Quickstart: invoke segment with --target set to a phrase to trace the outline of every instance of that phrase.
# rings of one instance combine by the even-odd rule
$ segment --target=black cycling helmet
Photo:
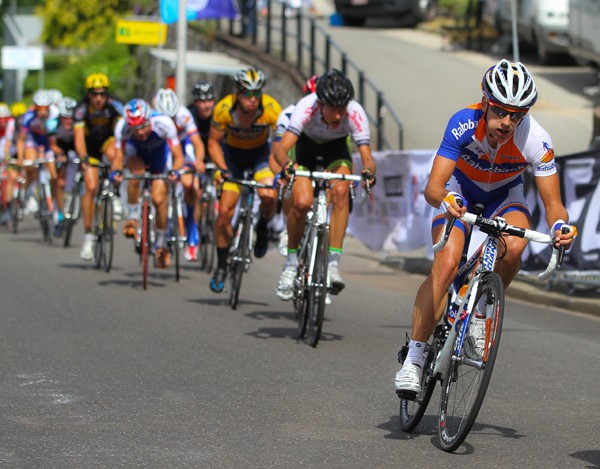
[[[316,92],[318,100],[323,104],[325,104],[337,107],[345,107],[354,98],[354,89],[350,80],[340,71],[336,69],[332,69],[319,77],[316,86]]]
[[[192,95],[195,100],[210,100],[215,99],[215,95],[214,86],[212,82],[208,81],[199,81],[193,86],[192,91]]]

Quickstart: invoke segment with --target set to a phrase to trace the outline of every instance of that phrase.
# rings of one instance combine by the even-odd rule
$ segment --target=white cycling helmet
[[[77,104],[76,100],[70,97],[64,97],[58,102],[59,114],[62,117],[73,117],[75,108]]]
[[[505,59],[502,59],[495,65],[489,68],[485,73],[482,80],[482,89],[485,96],[491,101],[515,107],[528,109],[533,106],[537,99],[537,90],[532,76],[525,66],[520,62],[512,63]]]
[[[34,105],[39,106],[50,106],[53,102],[51,93],[44,89],[38,89],[34,94],[32,98]]]
[[[264,74],[261,70],[251,67],[244,69],[240,70],[236,75],[234,79],[239,90],[254,91],[258,91],[262,89],[266,83],[266,79]]]
[[[46,91],[50,94],[52,101],[52,103],[58,105],[58,104],[63,97],[63,95],[61,91],[57,89],[49,89]]]
[[[155,109],[164,114],[170,117],[174,117],[177,113],[179,109],[180,105],[179,100],[176,94],[172,89],[166,88],[160,88],[156,93],[153,99],[153,105]]]
[[[0,102],[0,118],[8,118],[12,115],[9,107],[6,103],[2,102]]]

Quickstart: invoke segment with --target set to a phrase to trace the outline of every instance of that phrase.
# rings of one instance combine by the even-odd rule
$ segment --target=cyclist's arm
[[[205,173],[205,166],[204,162],[205,154],[205,150],[204,145],[198,133],[197,133],[190,136],[190,140],[193,146],[196,158],[195,163],[195,170],[199,173]]]
[[[19,134],[17,140],[17,158],[20,165],[23,161],[24,157],[25,143],[26,134],[27,133],[22,130]]]
[[[282,166],[280,165],[279,164],[275,158],[275,153],[280,144],[280,140],[273,140],[271,144],[271,150],[269,156],[269,167],[274,174],[277,174],[282,170]]]
[[[171,150],[173,158],[172,169],[176,171],[181,169],[183,166],[185,160],[184,159],[182,147],[180,143],[177,143],[171,147]]]
[[[87,146],[85,140],[85,130],[84,126],[74,126],[74,143],[76,152],[79,157],[83,158],[87,156]]]
[[[433,164],[429,178],[425,188],[424,195],[427,202],[431,205],[436,208],[440,207],[444,199],[449,193],[445,186],[451,177],[456,166],[455,161],[440,155],[436,155]],[[459,211],[455,209],[460,207],[453,207],[454,203],[449,209],[451,215],[458,218],[467,210],[465,206]]]
[[[370,145],[359,145],[358,149],[363,165],[363,169],[368,169],[374,175],[376,172],[376,165],[372,157],[371,149]]]
[[[568,213],[561,200],[560,188],[558,174],[556,173],[548,176],[539,176],[535,177],[536,186],[546,212],[546,220],[549,227],[553,227],[553,224],[558,220],[562,220],[567,224],[569,220]],[[568,249],[572,244],[575,232],[571,232],[564,234],[560,234],[560,239],[559,244]]]
[[[299,138],[293,133],[287,130],[283,135],[283,136],[274,154],[275,160],[280,166],[284,167],[290,160],[288,156],[288,153],[297,142]]]
[[[123,149],[120,144],[119,145],[115,145],[115,157],[113,160],[111,167],[111,171],[118,171],[122,172],[124,164]],[[126,144],[122,141],[122,145]]]
[[[49,146],[52,151],[55,155],[57,157],[62,154],[64,153],[58,144],[56,136],[53,135],[49,137]]]
[[[221,145],[223,139],[225,135],[225,131],[220,130],[213,127],[211,127],[209,136],[208,145],[209,154],[213,162],[218,168],[225,169],[227,168],[223,151]]]

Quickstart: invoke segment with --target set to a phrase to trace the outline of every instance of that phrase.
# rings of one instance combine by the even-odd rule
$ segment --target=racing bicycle
[[[424,351],[425,360],[421,381],[421,390],[419,394],[397,391],[400,401],[400,427],[407,432],[413,431],[419,423],[431,398],[436,382],[441,381],[441,395],[438,419],[438,435],[441,448],[445,451],[452,452],[460,446],[470,432],[483,402],[491,377],[498,351],[504,315],[504,288],[500,276],[493,270],[498,257],[498,248],[504,236],[516,236],[547,245],[553,245],[553,235],[510,225],[501,216],[491,219],[482,217],[483,207],[477,203],[473,213],[466,213],[460,218],[464,223],[476,226],[487,236],[472,256],[468,257],[472,229],[467,236],[458,273],[448,292],[448,300],[443,320],[436,328]],[[552,247],[552,255],[546,270],[539,275],[540,280],[546,280],[554,270],[560,270],[564,250]],[[456,219],[446,223],[442,238],[433,248],[435,252],[441,250],[447,242]],[[404,363],[408,349],[408,336],[407,341],[398,354],[399,363]]]
[[[208,272],[212,272],[213,266],[216,256],[215,225],[215,221],[217,213],[218,199],[214,182],[214,174],[217,167],[212,163],[206,163],[206,172],[201,176],[202,190],[200,201],[200,217],[198,225],[199,237],[199,252],[200,270]]]

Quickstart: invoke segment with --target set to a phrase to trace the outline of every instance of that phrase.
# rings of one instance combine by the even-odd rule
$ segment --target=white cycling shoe
[[[281,272],[277,288],[277,296],[283,301],[288,301],[293,298],[293,294],[294,282],[296,274],[297,268],[295,267],[288,267]]]
[[[396,373],[395,382],[396,391],[400,393],[404,392],[413,393],[419,393],[421,389],[421,377],[422,371],[421,367],[411,364],[407,364],[402,367],[402,369]]]

